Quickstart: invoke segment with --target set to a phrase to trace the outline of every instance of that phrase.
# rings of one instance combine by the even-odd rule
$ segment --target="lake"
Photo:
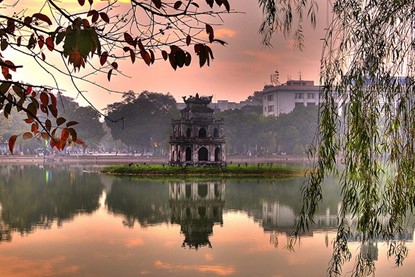
[[[94,173],[89,165],[0,165],[0,276],[266,276],[325,276],[332,253],[332,242],[336,235],[337,215],[339,207],[339,189],[333,180],[324,184],[324,200],[316,217],[316,225],[300,237],[293,251],[287,249],[287,242],[301,204],[299,191],[305,179],[299,178],[277,180],[237,179],[214,180],[121,178]],[[410,252],[402,267],[396,268],[393,259],[387,259],[387,242],[377,241],[361,246],[357,239],[350,239],[350,247],[354,253],[357,249],[374,258],[376,269],[374,276],[413,276],[415,269],[415,258],[413,238],[413,226],[409,225],[404,237]],[[355,256],[343,268],[343,276],[350,276]]]

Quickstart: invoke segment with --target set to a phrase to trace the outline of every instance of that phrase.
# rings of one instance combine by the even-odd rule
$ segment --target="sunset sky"
[[[215,58],[209,67],[199,68],[195,54],[191,66],[174,71],[168,62],[160,61],[149,67],[140,60],[132,65],[122,65],[121,70],[129,77],[115,76],[108,82],[105,74],[93,78],[102,85],[120,91],[132,90],[138,93],[144,90],[172,94],[178,102],[183,97],[197,92],[201,95],[214,95],[213,102],[220,100],[240,101],[245,99],[255,91],[262,90],[265,84],[270,83],[270,74],[277,70],[280,74],[280,82],[286,82],[287,78],[298,79],[301,71],[302,79],[313,80],[318,84],[319,63],[321,51],[323,32],[326,22],[326,1],[319,0],[318,22],[315,30],[308,24],[308,20],[304,22],[305,48],[303,52],[294,49],[291,39],[285,39],[280,33],[272,39],[273,48],[267,48],[261,44],[262,39],[258,32],[262,16],[257,0],[229,0],[231,7],[240,13],[225,16],[223,26],[215,27],[215,36],[229,43],[225,46],[216,43],[213,48]],[[107,104],[116,102],[122,99],[120,94],[103,92],[91,86],[81,87],[87,98],[99,109],[105,108]],[[61,85],[66,89],[65,94],[76,98],[82,105],[87,104],[62,80]],[[38,82],[40,75],[34,74],[29,78]],[[44,76],[45,80],[51,81],[51,76]],[[30,1],[31,6],[36,1]]]

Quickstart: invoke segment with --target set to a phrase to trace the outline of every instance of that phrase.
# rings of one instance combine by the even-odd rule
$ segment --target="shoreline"
[[[168,164],[168,157],[139,156],[127,155],[86,155],[77,155],[55,156],[51,156],[41,157],[33,155],[14,155],[0,156],[0,164],[11,164],[15,163],[22,164],[32,163],[41,164],[48,164],[52,163],[65,164],[118,164],[131,163],[142,164],[146,163],[151,164]],[[260,157],[234,156],[227,156],[227,164],[242,164],[246,163],[251,164],[265,163],[284,164],[308,165],[310,162],[307,157],[295,156],[282,156]]]

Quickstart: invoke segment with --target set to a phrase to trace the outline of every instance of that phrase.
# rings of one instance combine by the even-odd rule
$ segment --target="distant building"
[[[320,87],[315,85],[314,86],[314,81],[298,80],[289,80],[285,83],[277,86],[269,85],[265,86],[262,92],[263,108],[263,116],[278,116],[282,114],[290,113],[296,106],[301,105],[307,106],[314,105],[318,105]]]
[[[183,97],[186,107],[181,110],[181,118],[177,120],[172,120],[172,134],[170,138],[170,144],[169,161],[171,164],[184,165],[221,165],[226,162],[225,140],[223,134],[223,119],[217,119],[213,118],[213,109],[207,106],[211,103],[212,96],[206,97],[200,97],[197,93],[195,97],[191,96],[189,98]]]
[[[222,112],[228,110],[233,110],[240,109],[245,106],[250,105],[252,105],[257,106],[263,104],[261,103],[244,101],[240,101],[239,103],[226,100],[218,100],[217,103],[209,103],[209,105],[207,105],[215,111],[213,112]],[[186,103],[176,103],[176,108],[180,110],[184,109],[186,107]]]

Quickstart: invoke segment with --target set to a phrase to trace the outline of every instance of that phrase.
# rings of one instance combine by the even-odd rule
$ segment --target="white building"
[[[306,106],[313,105],[317,105],[319,100],[319,93],[320,87],[315,85],[314,86],[314,81],[298,80],[288,80],[287,83],[276,86],[269,85],[265,86],[262,92],[263,106],[263,116],[277,116],[285,113],[289,113],[298,105],[302,105]]]

